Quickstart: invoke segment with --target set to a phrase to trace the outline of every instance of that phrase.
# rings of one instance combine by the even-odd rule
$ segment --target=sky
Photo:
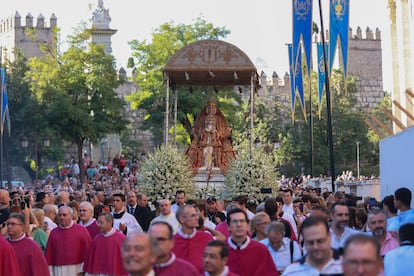
[[[191,24],[199,15],[216,26],[224,26],[232,32],[224,40],[237,46],[248,55],[257,68],[259,73],[263,70],[269,78],[274,70],[279,76],[283,76],[288,69],[287,43],[292,43],[292,0],[258,0],[254,1],[238,0],[211,0],[207,1],[191,0],[152,0],[148,1],[136,0],[103,0],[105,8],[109,8],[109,12],[112,19],[110,28],[119,30],[112,36],[112,47],[117,67],[126,67],[128,57],[132,55],[128,42],[135,39],[139,40],[150,39],[153,31],[163,23],[172,21],[176,24]],[[99,0],[18,0],[8,1],[2,0],[2,6],[0,10],[0,19],[4,19],[18,11],[22,18],[22,25],[29,11],[36,19],[41,12],[48,23],[52,12],[58,17],[58,25],[61,29],[61,39],[63,48],[65,39],[82,21],[90,24],[93,11]],[[373,30],[379,28],[382,33],[383,67],[384,90],[391,91],[392,86],[391,63],[389,12],[387,5],[388,0],[351,0],[350,7],[350,27],[355,31],[358,25],[364,32],[367,27]],[[329,25],[328,0],[321,0],[323,9],[325,29]],[[320,25],[318,0],[314,0],[314,10],[313,21]]]

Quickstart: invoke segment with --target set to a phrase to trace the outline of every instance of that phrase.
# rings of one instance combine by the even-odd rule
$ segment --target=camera
[[[299,206],[300,211],[303,213],[304,207],[304,203],[300,203]]]
[[[22,197],[24,196],[20,197],[20,207],[23,211],[26,207],[29,208],[30,206],[30,197],[28,196]]]

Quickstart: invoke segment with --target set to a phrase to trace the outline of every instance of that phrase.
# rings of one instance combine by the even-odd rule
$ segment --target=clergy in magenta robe
[[[92,240],[99,234],[100,234],[100,231],[98,225],[96,223],[96,219],[90,219],[92,220],[85,224],[79,223],[79,224],[85,227],[88,231],[90,235]]]
[[[0,275],[20,276],[21,275],[19,268],[19,264],[18,264],[14,249],[13,248],[5,239],[2,234],[1,236],[0,234]]]
[[[154,265],[154,269],[157,276],[197,276],[199,275],[199,271],[190,263],[184,260],[180,259],[175,256],[175,254],[171,253],[171,257],[167,262],[163,263],[157,263]]]
[[[122,243],[125,239],[125,235],[113,228],[110,232],[106,233],[101,233],[96,236],[89,251],[88,257],[84,265],[84,270],[87,274],[112,275],[128,275],[127,271],[124,269],[122,261],[121,250]]]
[[[48,266],[46,260],[42,251],[38,244],[31,239],[25,236],[24,232],[20,238],[14,240],[9,237],[8,240],[13,248],[15,252],[17,260],[19,264],[21,275],[41,276],[45,276],[49,275]],[[13,275],[11,274],[0,274],[3,275]]]
[[[241,276],[275,276],[279,275],[272,258],[266,247],[262,244],[247,237],[246,241],[242,246],[238,246],[231,241],[231,237],[227,238],[227,242],[229,249],[229,256],[227,264],[231,272],[235,273]]]
[[[92,241],[97,235],[101,233],[99,228],[96,222],[96,219],[93,217],[94,213],[94,209],[93,205],[89,202],[88,201],[84,201],[79,204],[79,220],[80,218],[79,224],[83,226],[87,229],[91,236]]]
[[[182,229],[180,229],[177,234],[174,235],[174,239],[175,243],[172,251],[177,257],[187,261],[194,265],[201,274],[204,271],[202,258],[205,248],[209,241],[213,240],[213,236],[210,234],[203,231],[199,231],[195,229],[191,235],[187,235],[182,232]]]
[[[90,235],[86,228],[73,222],[73,210],[67,206],[63,206],[59,208],[59,215],[60,225],[51,232],[46,249],[45,254],[49,269],[52,275],[57,276],[75,275],[83,271],[83,265],[88,255],[88,251],[92,242]]]

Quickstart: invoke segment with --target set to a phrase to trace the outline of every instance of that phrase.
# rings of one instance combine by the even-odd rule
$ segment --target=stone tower
[[[20,15],[16,10],[16,14],[0,21],[0,37],[1,57],[3,61],[6,57],[10,60],[14,60],[13,50],[14,48],[19,49],[23,52],[24,56],[28,58],[41,56],[43,53],[40,46],[44,44],[48,46],[55,47],[56,45],[56,34],[54,30],[57,25],[57,18],[53,13],[49,20],[49,24],[46,24],[45,17],[40,13],[37,19],[36,24],[34,23],[33,17],[29,12],[25,18],[25,25],[22,24],[22,20]]]
[[[103,0],[98,0],[98,5],[93,13],[92,20],[92,42],[97,43],[103,45],[106,53],[108,54],[112,54],[111,40],[111,36],[115,34],[118,30],[111,29],[110,26],[111,18],[109,14],[109,9],[104,8]]]
[[[382,59],[381,36],[381,31],[377,28],[375,33],[369,28],[367,26],[364,38],[360,27],[357,27],[356,33],[354,35],[351,28],[348,49],[348,75],[355,77],[357,89],[358,91],[356,95],[357,99],[357,108],[361,109],[367,112],[371,111],[384,98],[382,70]],[[340,60],[340,64],[342,64],[342,60]]]
[[[106,54],[112,54],[111,40],[111,36],[117,32],[117,30],[111,29],[110,26],[111,18],[109,14],[109,9],[105,8],[104,5],[103,0],[98,0],[98,5],[94,11],[91,19],[92,23],[91,34],[92,32],[92,42],[95,43],[104,45],[104,50]],[[89,150],[89,154],[92,160],[96,163],[99,161],[105,161],[111,159],[115,157],[115,155],[120,155],[122,151],[122,147],[119,134],[109,134],[99,140],[97,145],[91,144]]]

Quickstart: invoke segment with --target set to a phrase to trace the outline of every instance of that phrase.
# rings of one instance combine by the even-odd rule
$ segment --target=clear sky
[[[211,0],[207,1],[191,0],[152,0],[148,1],[132,0],[103,0],[105,8],[109,8],[109,12],[112,19],[110,27],[119,31],[112,37],[113,54],[117,60],[117,67],[126,66],[127,60],[131,53],[128,42],[134,39],[142,40],[150,38],[151,32],[164,22],[172,21],[177,24],[182,23],[189,24],[200,15],[216,26],[224,26],[232,32],[225,40],[237,46],[246,53],[257,66],[259,73],[263,70],[270,76],[274,70],[281,76],[288,70],[288,60],[286,43],[290,43],[292,35],[292,0],[259,0],[255,1],[237,0]],[[2,6],[0,12],[1,19],[11,15],[18,11],[23,21],[29,11],[36,19],[41,12],[48,22],[52,12],[58,17],[58,25],[61,29],[61,39],[63,43],[67,35],[73,33],[73,29],[82,21],[89,23],[98,0],[18,0],[8,1],[2,0]],[[363,31],[368,27],[375,31],[377,27],[381,30],[382,36],[384,90],[391,91],[392,86],[391,65],[390,57],[389,12],[387,5],[388,0],[351,0],[350,9],[350,25],[354,32],[359,25]],[[326,29],[329,24],[328,19],[329,0],[322,0]],[[318,0],[314,0],[314,15],[313,20],[319,24]]]

